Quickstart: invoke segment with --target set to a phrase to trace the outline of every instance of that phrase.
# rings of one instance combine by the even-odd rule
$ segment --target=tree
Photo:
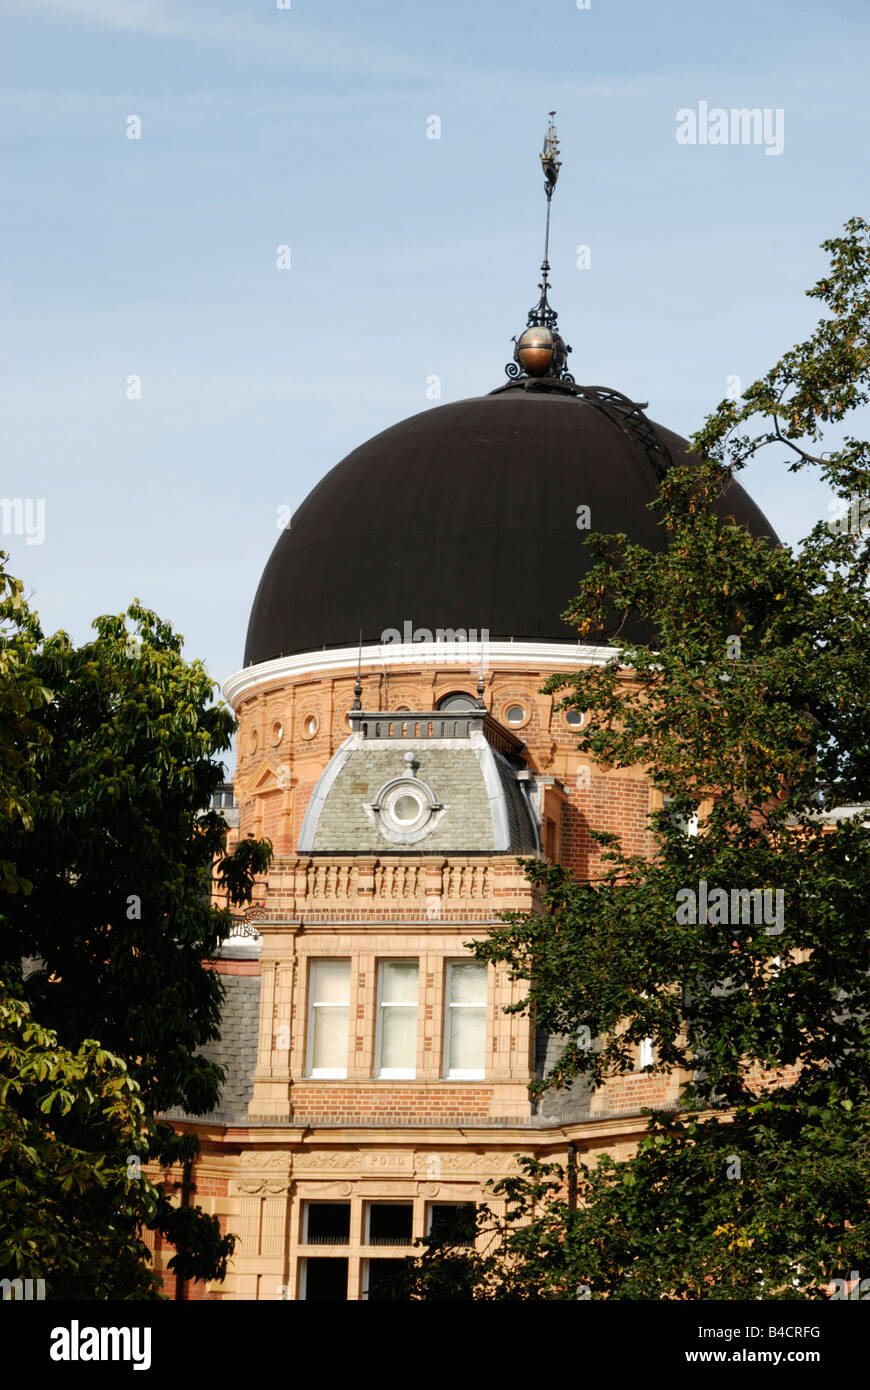
[[[56,1036],[34,1021],[26,1004],[3,989],[0,999],[0,1272],[5,1279],[42,1281],[45,1298],[141,1298],[158,1297],[158,1280],[148,1267],[148,1253],[138,1230],[155,1219],[161,1194],[142,1172],[139,1152],[148,1146],[149,1126],[139,1090],[123,1063],[90,1039],[73,1052],[58,1045]]]
[[[651,783],[672,801],[650,818],[654,850],[648,857],[625,853],[617,835],[599,833],[601,871],[582,883],[561,867],[528,861],[541,909],[510,915],[475,951],[529,984],[519,1008],[532,1011],[537,1027],[565,1040],[561,1054],[538,1089],[583,1079],[595,1085],[632,1068],[640,1040],[654,1040],[654,1070],[683,1072],[683,1108],[679,1116],[656,1115],[635,1158],[580,1171],[580,1207],[567,1210],[562,1173],[535,1165],[509,1187],[511,1217],[499,1230],[489,1221],[493,1252],[472,1262],[475,1297],[570,1297],[579,1284],[593,1297],[820,1297],[831,1280],[868,1260],[867,1121],[870,1116],[870,834],[870,659],[870,572],[869,443],[847,434],[831,452],[817,452],[822,432],[867,404],[870,389],[870,226],[857,218],[825,245],[831,270],[809,293],[828,309],[809,339],[789,351],[736,402],[723,401],[692,441],[698,462],[668,471],[655,504],[669,544],[656,554],[620,537],[589,537],[597,559],[567,615],[585,641],[607,640],[616,650],[607,664],[551,679],[545,688],[588,716],[577,747],[610,768],[644,765]],[[769,448],[788,454],[788,468],[815,470],[840,501],[841,518],[818,521],[798,549],[772,544],[712,510],[748,459]],[[432,1247],[415,1275],[415,1296],[424,1296],[456,1248]],[[626,620],[656,634],[653,646],[623,641]],[[700,811],[698,834],[685,834],[686,821]]]
[[[0,767],[3,777],[1,862],[7,888],[0,918],[0,970],[10,995],[27,1005],[46,1050],[53,1034],[67,1070],[98,1054],[124,1066],[148,1117],[138,1154],[169,1165],[195,1156],[198,1141],[152,1119],[176,1105],[195,1115],[216,1106],[223,1070],[200,1055],[202,1044],[219,1037],[223,982],[201,964],[215,955],[230,926],[229,910],[211,906],[213,876],[231,905],[250,901],[254,880],[270,862],[270,844],[249,837],[226,854],[226,822],[208,807],[224,771],[218,756],[229,745],[235,722],[229,710],[213,702],[213,684],[199,661],[187,662],[172,628],[136,602],[122,615],[97,618],[95,638],[77,649],[63,632],[45,638],[16,581],[5,578],[0,618]],[[177,1247],[173,1266],[182,1277],[221,1278],[233,1239],[221,1237],[217,1222],[196,1209],[175,1209],[160,1186],[148,1221]],[[78,1151],[105,1155],[100,1128],[81,1122],[69,1140]],[[84,1245],[94,1238],[82,1204],[80,1234]],[[11,1104],[30,1104],[27,1095],[13,1090]],[[80,1297],[91,1288],[83,1265]]]

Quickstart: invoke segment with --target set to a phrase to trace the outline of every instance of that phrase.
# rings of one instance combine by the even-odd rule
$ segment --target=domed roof
[[[662,531],[649,507],[664,468],[687,461],[688,442],[646,419],[641,409],[615,391],[531,380],[509,384],[485,396],[432,408],[392,426],[354,450],[316,485],[280,536],[262,576],[251,613],[245,651],[245,665],[301,652],[340,647],[382,642],[384,632],[411,622],[415,629],[487,630],[490,640],[573,641],[578,634],[561,620],[592,560],[583,542],[590,531],[578,528],[578,507],[588,506],[590,530],[625,533],[651,550],[662,546]],[[776,539],[768,520],[736,482],[719,508],[755,533]],[[643,640],[642,632],[626,630],[627,640]]]

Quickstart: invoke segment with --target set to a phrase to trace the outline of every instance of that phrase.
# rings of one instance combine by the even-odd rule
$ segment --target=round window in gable
[[[585,721],[585,716],[583,712],[575,709],[563,710],[563,718],[566,725],[571,729],[580,729],[583,725]]]
[[[302,718],[302,736],[307,739],[313,738],[317,733],[319,726],[319,721],[316,715],[310,714]]]
[[[273,722],[271,730],[271,741],[273,746],[278,746],[281,742],[283,738],[283,724],[279,719]]]
[[[506,709],[505,716],[508,723],[513,726],[520,726],[526,721],[527,713],[524,707],[518,704],[511,704]]]
[[[418,795],[405,792],[396,798],[391,807],[392,815],[400,824],[409,825],[416,821],[420,815],[422,806]]]
[[[373,803],[365,806],[366,812],[384,836],[395,843],[414,843],[430,833],[446,809],[437,799],[431,789],[419,779],[402,776],[390,781],[382,787]]]
[[[380,800],[380,813],[385,824],[394,830],[406,834],[423,829],[431,818],[433,807],[432,799],[426,795],[422,787],[413,782],[400,780],[387,790]]]

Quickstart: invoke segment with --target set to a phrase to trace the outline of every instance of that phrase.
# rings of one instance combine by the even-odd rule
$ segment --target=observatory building
[[[483,396],[430,408],[361,444],[315,487],[279,538],[253,601],[242,667],[223,687],[239,721],[236,791],[238,833],[269,837],[275,856],[258,899],[214,963],[227,988],[222,1041],[208,1052],[228,1069],[220,1110],[211,1117],[170,1117],[199,1134],[202,1151],[192,1174],[197,1203],[217,1213],[239,1240],[226,1282],[185,1296],[255,1300],[378,1298],[380,1280],[436,1222],[464,1222],[475,1202],[490,1201],[486,1183],[515,1171],[518,1152],[564,1162],[571,1143],[580,1155],[629,1152],[645,1128],[642,1108],[676,1102],[680,1078],[648,1073],[649,1049],[639,1047],[635,1071],[594,1092],[578,1085],[533,1103],[527,1088],[561,1044],[535,1031],[526,1014],[504,1012],[523,992],[505,973],[475,961],[468,944],[487,935],[504,911],[533,911],[536,902],[520,858],[541,858],[564,865],[581,879],[595,876],[600,862],[591,830],[614,831],[636,853],[651,849],[647,817],[662,804],[641,770],[604,770],[576,751],[583,711],[562,711],[541,689],[548,676],[608,660],[613,647],[584,644],[561,619],[590,563],[579,508],[599,532],[622,532],[651,549],[664,543],[649,505],[667,468],[690,461],[687,444],[617,391],[578,385],[566,369],[569,352],[550,307],[546,251],[540,293],[502,383]],[[772,534],[770,524],[736,483],[721,508],[756,534]],[[542,157],[548,208],[559,167],[552,123]],[[644,632],[621,629],[620,640],[644,640]]]

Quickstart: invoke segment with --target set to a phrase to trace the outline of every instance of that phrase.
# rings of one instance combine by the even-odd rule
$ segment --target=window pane
[[[384,962],[381,966],[381,1000],[385,1003],[418,1005],[418,966],[416,961],[410,962]]]
[[[410,1244],[412,1239],[413,1205],[409,1203],[378,1203],[374,1202],[369,1204],[368,1212],[369,1216],[368,1244]]]
[[[306,1284],[305,1301],[347,1301],[348,1263],[347,1258],[311,1258],[306,1261]]]
[[[348,1244],[350,1227],[350,1203],[308,1202],[306,1206],[306,1222],[305,1238],[308,1244]]]
[[[315,960],[311,966],[311,985],[313,1003],[332,1003],[349,1004],[350,964],[348,960]]]
[[[315,1008],[313,1018],[314,1035],[312,1049],[312,1068],[316,1070],[325,1069],[345,1069],[347,1065],[348,1008],[328,1007],[326,1008]]]
[[[485,1009],[481,1008],[463,1007],[450,1009],[450,1033],[448,1057],[448,1071],[483,1071],[485,1059]]]
[[[450,968],[450,1004],[469,1004],[486,1005],[486,964],[477,962],[453,964]]]
[[[380,1068],[385,1069],[413,1070],[416,1065],[417,1021],[417,1009],[400,1006],[392,1006],[382,1010]]]
[[[476,1233],[475,1224],[476,1208],[474,1203],[436,1203],[431,1207],[430,1234],[445,1244],[464,1245],[473,1245]]]
[[[365,1297],[370,1301],[385,1301],[403,1297],[401,1292],[395,1292],[391,1282],[401,1276],[406,1263],[403,1259],[379,1259],[368,1261],[368,1267]]]
[[[462,692],[454,692],[444,697],[438,702],[438,710],[452,711],[467,710],[476,708],[476,701],[472,695]]]

